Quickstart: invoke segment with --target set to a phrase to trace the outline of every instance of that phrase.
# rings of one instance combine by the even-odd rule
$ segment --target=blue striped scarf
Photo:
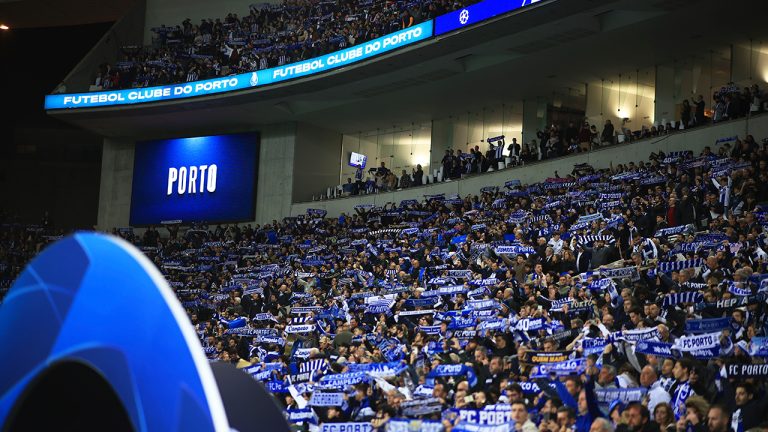
[[[693,229],[692,225],[682,225],[674,227],[660,229],[655,233],[655,237],[664,237],[672,235],[678,235],[685,232]]]
[[[705,260],[700,258],[698,259],[691,259],[682,261],[670,262],[659,262],[657,265],[657,270],[664,273],[669,273],[675,271],[679,271],[683,269],[701,267],[705,265]]]
[[[645,186],[657,184],[664,183],[666,182],[666,178],[662,176],[650,176],[652,177],[647,177],[640,179],[640,184]]]
[[[312,359],[302,362],[299,366],[299,373],[318,372],[316,371],[324,372],[328,372],[329,366],[327,360],[323,358],[318,359]]]
[[[618,193],[601,193],[598,197],[602,200],[620,200],[625,194],[620,192]]]
[[[703,294],[699,292],[693,291],[685,291],[687,292],[673,293],[668,294],[664,297],[662,307],[665,308],[670,307],[676,305],[680,303],[699,303],[703,301]]]
[[[613,201],[603,202],[599,206],[603,209],[617,207],[618,207],[624,204],[621,200],[617,200]]]
[[[735,282],[730,282],[729,284],[728,291],[733,294],[737,296],[747,296],[752,295],[752,291],[751,289],[747,287],[747,288],[738,287]]]
[[[728,236],[723,233],[709,233],[705,234],[697,234],[694,240],[696,242],[706,242],[711,243],[720,242],[728,240]]]
[[[579,236],[578,239],[579,243],[585,244],[590,243],[597,241],[603,241],[609,243],[615,243],[616,239],[611,235],[587,235],[583,236]]]
[[[655,245],[651,239],[643,239],[639,247],[634,247],[632,251],[640,252],[645,260],[658,258],[658,251]]]

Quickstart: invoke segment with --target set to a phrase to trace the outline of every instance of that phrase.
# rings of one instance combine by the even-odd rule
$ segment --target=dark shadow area
[[[257,381],[247,374],[229,364],[220,362],[213,362],[211,367],[225,407],[230,427],[241,432],[256,432],[260,431],[281,432],[286,432],[290,430],[280,407],[272,394],[268,392],[261,382]]]
[[[65,362],[50,367],[33,380],[16,403],[3,428],[5,432],[54,430],[61,431],[97,431],[130,432],[134,429],[122,403],[108,382],[97,372],[88,366],[75,362]]]

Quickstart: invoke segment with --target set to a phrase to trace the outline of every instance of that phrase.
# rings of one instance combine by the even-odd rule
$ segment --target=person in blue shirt
[[[604,417],[599,407],[595,393],[595,381],[598,374],[598,369],[594,366],[589,366],[585,373],[585,379],[583,389],[579,392],[577,400],[570,394],[563,383],[558,379],[551,380],[556,387],[557,392],[564,405],[575,410],[577,414],[574,429],[577,432],[589,432],[592,424],[595,419]]]

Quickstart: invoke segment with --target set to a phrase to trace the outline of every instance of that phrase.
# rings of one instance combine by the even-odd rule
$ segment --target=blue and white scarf
[[[495,285],[499,283],[498,279],[494,277],[486,279],[480,279],[470,280],[467,284],[474,286],[490,286]]]
[[[760,357],[768,357],[768,337],[753,337],[750,342],[749,351],[749,356]]]
[[[685,403],[689,396],[690,396],[694,393],[689,384],[686,380],[686,382],[678,384],[674,392],[671,403],[675,415],[675,419],[678,420],[686,415],[686,410]]]
[[[275,336],[257,336],[252,343],[257,344],[272,344],[281,345],[281,346],[285,345],[285,341],[283,338]]]
[[[615,282],[613,282],[613,280],[609,278],[605,278],[603,279],[595,280],[588,285],[589,290],[603,290],[608,288],[611,286],[615,286]]]
[[[402,362],[389,362],[387,363],[351,363],[347,365],[349,372],[364,372],[375,377],[391,377],[396,376],[408,369],[408,365]]]
[[[290,409],[286,410],[288,421],[293,424],[300,424],[309,423],[313,425],[318,425],[319,420],[312,408],[307,407],[302,409]]]
[[[530,376],[532,378],[549,378],[549,375],[553,373],[559,376],[567,376],[573,374],[581,374],[586,368],[586,358],[579,358],[560,362],[542,364],[535,366]]]
[[[499,307],[498,302],[493,299],[489,300],[470,300],[467,302],[469,307],[475,310],[480,310],[495,309]]]
[[[694,239],[695,242],[720,243],[729,239],[727,235],[723,233],[709,233],[707,234],[697,234]]]
[[[698,350],[714,348],[720,348],[720,333],[708,333],[704,334],[691,336],[687,335],[681,337],[676,340],[672,348],[685,352],[692,352]]]
[[[494,253],[498,255],[522,255],[520,254],[528,255],[536,253],[533,247],[514,245],[510,246],[498,246],[494,249]]]
[[[641,179],[640,180],[640,184],[646,186],[657,184],[664,183],[666,182],[666,178],[662,176],[651,176],[649,177],[645,177]]]
[[[592,354],[602,354],[608,342],[605,338],[586,338],[581,341],[583,353],[586,356]]]
[[[703,319],[691,320],[686,320],[685,325],[685,333],[691,333],[695,334],[700,333],[708,333],[721,331],[730,327],[731,323],[731,319],[727,316],[722,318]]]
[[[641,354],[652,355],[669,358],[673,358],[672,348],[672,344],[650,340],[641,340],[636,343],[635,348],[635,352]]]
[[[545,322],[544,318],[525,318],[520,320],[515,324],[515,328],[520,331],[526,332],[531,331],[539,330],[545,327]]]
[[[666,295],[663,300],[662,307],[666,308],[682,303],[699,303],[703,301],[703,294],[699,292],[691,291],[687,291],[685,292],[675,293],[671,293]]]
[[[320,380],[320,384],[330,387],[343,388],[350,385],[354,385],[366,381],[366,382],[370,380],[370,376],[365,372],[349,372],[345,373],[333,374],[323,376]]]
[[[289,334],[300,333],[310,333],[316,330],[316,324],[307,324],[305,325],[290,325],[285,327],[285,332]]]
[[[435,377],[466,375],[470,387],[474,387],[477,383],[477,378],[474,369],[464,364],[441,364],[428,373],[426,384],[429,385],[433,385]]]
[[[599,199],[604,200],[620,200],[625,194],[620,192],[618,193],[602,193],[599,195]]]
[[[501,318],[497,318],[495,319],[491,319],[484,321],[480,322],[477,326],[477,330],[481,331],[498,330],[504,330],[506,327],[509,320]],[[474,317],[469,317],[474,320]]]
[[[405,301],[405,306],[410,308],[421,307],[433,307],[439,300],[435,297],[431,297],[429,298],[410,298]]]
[[[432,326],[420,326],[419,325],[418,330],[423,332],[428,335],[439,335],[441,330],[439,325],[434,325]]]
[[[728,284],[728,291],[733,294],[737,296],[741,296],[742,297],[752,295],[752,291],[749,287],[745,288],[738,287],[736,282],[731,282],[729,283]]]
[[[607,209],[622,206],[623,202],[620,200],[616,200],[614,201],[601,202],[600,204],[600,208],[603,209]]]
[[[657,237],[665,237],[673,235],[678,235],[687,232],[691,231],[693,228],[693,226],[689,224],[687,225],[683,225],[667,228],[657,230],[654,236]]]
[[[303,362],[299,365],[299,373],[314,372],[328,372],[329,366],[327,359],[323,358],[318,359],[313,359],[307,360]]]
[[[577,223],[592,222],[594,221],[603,219],[603,218],[602,214],[598,213],[582,216],[578,218]]]
[[[610,334],[608,337],[609,342],[613,342],[617,340],[624,340],[628,342],[637,342],[642,340],[659,339],[660,335],[657,328],[653,327],[653,328],[630,330],[618,331]]]
[[[598,404],[609,404],[614,401],[619,401],[625,404],[632,402],[640,402],[646,393],[647,393],[648,389],[640,387],[638,388],[617,388],[599,389],[595,390],[595,394]]]
[[[592,243],[596,241],[602,241],[608,243],[614,243],[617,241],[613,235],[586,235],[584,236],[579,236],[577,240],[582,244],[587,244]]]
[[[619,279],[628,278],[632,281],[640,280],[640,275],[636,267],[623,267],[625,268],[607,269],[600,269],[599,272],[601,276],[608,278],[614,279],[618,278]]]
[[[455,278],[471,278],[472,274],[472,270],[449,270],[446,272],[447,276]]]
[[[683,269],[701,267],[705,265],[704,259],[699,258],[697,259],[691,259],[682,261],[666,262],[661,262],[657,263],[657,270],[664,273],[668,273],[676,271],[678,272]]]
[[[442,422],[437,420],[428,420],[424,419],[416,420],[408,418],[396,418],[394,419],[390,419],[386,424],[386,428],[387,432],[412,432],[415,424],[418,430],[424,432],[443,432],[444,428]],[[366,432],[370,432],[364,428],[356,429],[351,428],[343,430]],[[334,430],[323,430],[319,432],[339,432],[343,429],[336,429]],[[336,424],[328,424],[332,426]],[[364,424],[369,425],[369,423]]]
[[[476,323],[474,318],[470,316],[466,317],[456,317],[451,320],[448,326],[448,329],[460,329],[465,328],[474,327]]]

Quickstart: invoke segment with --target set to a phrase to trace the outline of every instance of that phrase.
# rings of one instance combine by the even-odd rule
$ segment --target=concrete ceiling
[[[99,23],[116,21],[122,17],[138,0],[0,0],[0,23],[7,25],[12,29],[64,26]]]
[[[619,0],[551,0],[519,12],[498,18],[480,26],[452,34],[363,63],[314,77],[245,92],[143,106],[49,112],[61,119],[103,135],[145,138],[255,130],[266,124],[288,121],[306,122],[349,133],[428,121],[504,103],[513,105],[526,99],[549,98],[554,94],[580,99],[587,83],[716,49],[723,50],[730,44],[767,37],[768,29],[762,23],[768,9],[768,2],[734,0],[725,7],[715,0],[669,0],[651,1]],[[713,31],[724,22],[739,23],[725,31]]]

